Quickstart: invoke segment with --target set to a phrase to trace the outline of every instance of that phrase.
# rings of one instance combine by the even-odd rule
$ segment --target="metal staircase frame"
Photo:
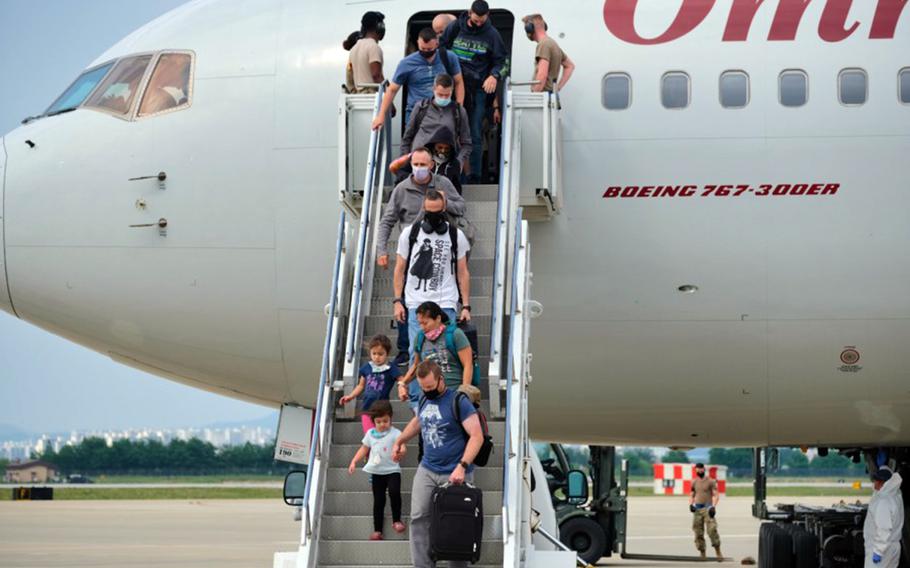
[[[350,110],[366,110],[365,95],[343,95],[339,105],[339,155],[340,199],[345,209],[340,216],[325,341],[312,434],[308,474],[303,501],[301,536],[296,561],[299,568],[317,566],[320,530],[333,430],[335,391],[353,387],[357,378],[365,321],[370,311],[377,233],[391,147],[391,121],[388,116],[384,127],[371,133],[362,191],[353,190],[347,153],[352,143],[348,136]],[[527,422],[530,355],[528,351],[531,313],[529,299],[531,277],[527,221],[522,220],[520,176],[520,126],[515,112],[519,107],[507,82],[495,245],[490,362],[488,373],[491,417],[504,418],[502,523],[504,567],[515,568],[528,564],[531,545],[530,472],[532,455]],[[544,156],[544,179],[550,179],[559,168],[557,136],[548,136]],[[554,99],[537,97],[544,110],[545,129],[558,134],[558,109]],[[372,103],[372,118],[378,114],[387,89],[381,86]],[[558,203],[558,184],[551,184],[550,190],[550,203]],[[343,416],[354,417],[354,402],[346,406]]]
[[[346,209],[340,216],[330,300],[327,310],[326,336],[312,436],[307,479],[304,493],[300,544],[297,559],[298,566],[305,567],[315,566],[318,558],[319,526],[323,505],[327,471],[329,467],[329,448],[332,440],[334,411],[334,390],[343,387],[343,381],[339,379],[339,366],[346,370],[356,364],[365,313],[362,309],[363,298],[368,297],[373,268],[372,263],[378,215],[382,204],[382,193],[391,140],[389,127],[371,132],[369,155],[360,204],[360,218],[356,233],[358,237],[355,256],[350,254],[349,246],[354,228],[350,219],[356,215],[355,196],[342,187],[340,197]],[[339,119],[339,133],[345,133],[339,142],[343,152],[347,147],[347,113],[351,99],[343,95],[339,108],[343,111]],[[376,117],[386,89],[383,84],[375,96],[372,115]],[[347,165],[342,161],[344,171],[342,181],[347,179]]]

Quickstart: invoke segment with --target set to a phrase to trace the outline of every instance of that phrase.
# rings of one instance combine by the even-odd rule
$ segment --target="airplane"
[[[535,44],[525,38],[520,17],[538,11],[578,68],[561,96],[563,206],[551,220],[530,225],[534,298],[544,307],[531,336],[533,395],[529,401],[530,433],[535,439],[595,445],[910,447],[910,393],[905,384],[910,326],[908,197],[903,160],[910,152],[910,13],[902,1],[613,0],[571,3],[502,1],[492,6],[514,25],[507,38],[515,84],[531,80]],[[3,209],[0,309],[127,365],[182,383],[265,405],[315,405],[338,214],[338,100],[346,59],[340,40],[359,23],[364,4],[221,0],[190,2],[137,30],[99,56],[49,109],[2,137]],[[449,2],[383,2],[387,77],[406,48],[415,14],[466,9]],[[155,67],[169,57],[187,85],[161,108],[142,91]]]

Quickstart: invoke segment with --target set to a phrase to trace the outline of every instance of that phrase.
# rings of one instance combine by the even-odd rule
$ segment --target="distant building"
[[[55,465],[45,461],[37,460],[24,462],[7,464],[4,479],[6,483],[44,483],[54,480],[57,476],[58,469]]]

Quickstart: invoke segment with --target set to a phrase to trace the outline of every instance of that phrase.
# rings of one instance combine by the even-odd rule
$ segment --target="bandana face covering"
[[[377,429],[373,428],[374,429],[371,429],[370,433],[373,438],[380,439],[386,436],[390,431],[391,430],[388,430],[384,432],[379,432]]]
[[[434,341],[438,339],[438,337],[442,334],[445,329],[445,325],[441,325],[441,326],[431,331],[425,332],[425,337],[431,341]]]

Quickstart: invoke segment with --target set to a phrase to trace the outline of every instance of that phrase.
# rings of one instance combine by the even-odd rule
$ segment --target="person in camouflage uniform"
[[[689,505],[690,510],[693,514],[693,531],[695,535],[695,544],[701,558],[706,558],[706,547],[705,534],[706,530],[712,545],[716,552],[718,560],[723,560],[720,545],[720,539],[717,528],[717,522],[715,518],[717,505],[719,500],[719,494],[716,481],[706,476],[704,464],[698,463],[695,467],[696,477],[692,483],[692,491],[690,496]]]

